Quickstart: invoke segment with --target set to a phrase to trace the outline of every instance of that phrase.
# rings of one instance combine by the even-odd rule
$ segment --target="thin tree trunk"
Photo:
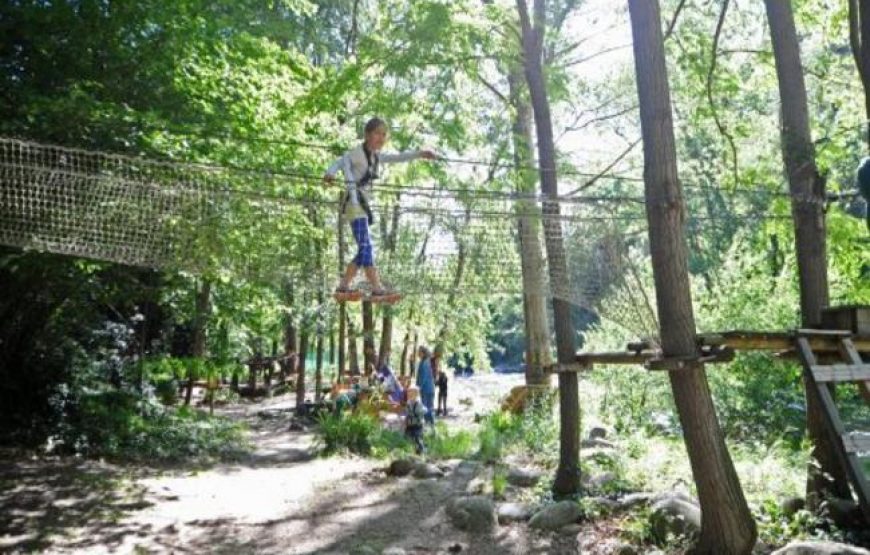
[[[385,365],[389,365],[390,360],[393,324],[393,308],[385,304],[383,311],[380,346],[377,361],[377,368],[381,368]]]
[[[316,349],[316,362],[315,385],[315,401],[318,402],[321,400],[322,393],[322,382],[323,376],[322,376],[324,353],[324,337],[322,332],[317,332]]]
[[[645,161],[644,179],[649,236],[658,308],[663,356],[670,359],[697,358],[696,333],[689,284],[686,243],[682,227],[685,207],[678,177],[670,98],[658,0],[629,0]],[[701,504],[702,524],[697,553],[749,554],[755,543],[757,532],[717,419],[703,364],[689,362],[686,368],[670,371],[669,376]]]
[[[296,410],[297,414],[301,414],[304,410],[304,406],[306,389],[306,361],[308,352],[309,336],[308,325],[303,325],[300,334],[299,358],[297,375],[296,392]]]
[[[342,302],[338,304],[338,360],[337,381],[341,382],[347,370],[346,347],[348,340],[347,334],[348,316],[346,307],[346,303]],[[339,275],[345,271],[345,252],[346,242],[344,220],[340,213],[337,219],[338,231],[338,245]],[[338,200],[341,201],[341,193]]]
[[[207,279],[203,279],[196,295],[193,334],[192,357],[199,359],[203,359],[206,354],[206,329],[210,307],[210,302],[211,282]],[[188,382],[185,395],[184,405],[189,407],[192,397],[192,392],[195,376],[191,369],[188,374]]]
[[[414,378],[416,371],[416,359],[419,348],[419,334],[416,330],[414,333],[413,345],[413,349],[409,356],[409,360],[410,370],[409,374],[411,378]]]
[[[357,338],[353,324],[353,323],[348,316],[347,322],[348,332],[348,349],[349,369],[351,375],[359,375],[360,373],[357,343]]]
[[[867,121],[867,133],[866,140],[870,151],[870,43],[870,7],[867,3],[856,0],[849,0],[850,45],[855,62],[862,84],[864,94],[865,114]]]
[[[525,377],[527,386],[550,386],[550,377],[544,369],[551,364],[550,333],[546,307],[544,272],[544,262],[539,238],[540,224],[540,211],[534,201],[524,199],[517,202],[519,245],[523,285],[523,303],[526,353],[524,359],[526,364]],[[531,123],[531,108],[524,94],[522,67],[516,66],[507,77],[510,89],[510,100],[514,110],[513,136],[514,160],[517,170],[517,190],[521,193],[535,193],[535,175],[528,169],[533,167]]]
[[[389,305],[382,305],[382,322],[380,343],[377,360],[377,369],[389,363],[392,346],[393,319],[394,313],[393,308]],[[393,207],[389,231],[384,231],[383,243],[385,247],[384,250],[387,256],[392,257],[395,249],[397,235],[400,218],[399,201],[398,195],[396,201]]]
[[[284,344],[284,355],[288,358],[288,362],[282,366],[282,381],[286,380],[285,371],[293,375],[297,358],[298,349],[297,344],[297,330],[294,319],[292,314],[285,315]],[[294,309],[294,291],[292,281],[288,281],[285,287],[285,294],[287,305],[291,311]]]
[[[334,365],[336,361],[335,357],[336,355],[336,349],[334,327],[333,329],[332,324],[330,324],[328,342],[328,362],[330,365]]]
[[[363,328],[363,344],[364,366],[364,373],[367,377],[376,361],[375,342],[374,337],[375,333],[374,324],[373,306],[371,302],[365,301],[362,304]]]
[[[410,332],[406,331],[403,341],[403,348],[401,356],[400,365],[400,377],[404,377],[408,374],[407,370],[408,360],[408,352],[410,341]]]
[[[765,0],[777,72],[782,109],[781,137],[783,156],[791,194],[799,277],[802,326],[809,328],[821,326],[821,310],[829,304],[827,272],[825,216],[824,211],[825,183],[817,171],[809,121],[808,104],[795,23],[789,0]],[[828,434],[821,403],[810,384],[805,381],[807,408],[807,425],[809,436],[813,443],[813,456],[820,465],[809,465],[807,496],[809,508],[816,509],[825,496],[832,494],[839,497],[851,498],[848,483]]]
[[[575,335],[572,322],[569,302],[563,296],[555,294],[555,289],[567,290],[568,273],[559,215],[560,211],[559,203],[553,200],[558,194],[554,140],[549,103],[546,90],[542,54],[545,25],[545,0],[534,0],[534,28],[530,20],[526,0],[516,0],[521,24],[524,68],[531,99],[537,133],[541,188],[544,196],[545,239],[550,277],[554,290],[552,303],[556,336],[557,357],[559,364],[575,364]],[[579,459],[579,402],[578,377],[575,372],[561,372],[559,376],[560,416],[560,460],[552,490],[559,495],[572,495],[580,491],[581,481]]]

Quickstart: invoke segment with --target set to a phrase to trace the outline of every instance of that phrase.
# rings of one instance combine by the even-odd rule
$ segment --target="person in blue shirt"
[[[429,424],[434,426],[434,413],[435,381],[431,361],[431,354],[428,348],[421,345],[418,350],[418,354],[420,360],[417,371],[416,384],[420,391],[421,399],[424,405],[427,409],[426,420]]]

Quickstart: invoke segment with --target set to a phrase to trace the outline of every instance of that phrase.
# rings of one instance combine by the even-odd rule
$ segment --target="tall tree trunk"
[[[315,385],[315,401],[318,402],[321,400],[323,383],[322,382],[323,378],[322,374],[324,354],[324,336],[322,332],[318,330],[316,342],[316,362]]]
[[[546,90],[542,54],[545,25],[545,0],[534,0],[534,28],[530,20],[526,0],[517,0],[521,26],[524,67],[532,103],[537,134],[541,187],[544,198],[543,211],[545,222],[545,240],[550,278],[554,291],[552,303],[556,336],[557,358],[559,363],[573,365],[575,361],[575,337],[569,303],[563,296],[555,294],[556,288],[565,290],[569,287],[567,266],[559,216],[560,208],[555,198],[558,194],[555,148],[549,102]],[[579,492],[581,483],[579,459],[579,402],[578,377],[575,372],[561,372],[559,376],[560,416],[560,459],[553,487],[554,492],[561,495],[570,495]]]
[[[406,331],[403,341],[403,346],[400,363],[400,376],[403,377],[408,374],[407,370],[408,360],[408,352],[410,341],[410,332]]]
[[[308,353],[309,335],[309,331],[308,326],[303,324],[300,335],[299,356],[296,389],[296,410],[299,415],[304,411],[304,406],[306,387],[306,361]]]
[[[781,141],[784,161],[791,195],[799,278],[802,326],[809,328],[821,326],[821,310],[829,304],[827,272],[825,216],[824,212],[825,182],[816,169],[814,148],[810,129],[807,97],[801,64],[798,40],[790,0],[765,0],[777,72],[782,109]],[[813,509],[817,509],[824,496],[831,494],[841,497],[851,498],[848,483],[828,434],[821,403],[805,376],[808,433],[813,443],[813,456],[820,465],[810,465],[808,471],[807,495],[808,505]]]
[[[328,340],[328,361],[330,365],[334,365],[336,361],[335,357],[336,353],[335,335],[334,330],[331,323],[330,326]]]
[[[849,10],[850,36],[850,43],[852,52],[861,81],[864,93],[865,113],[867,120],[867,135],[868,151],[870,151],[870,7],[867,3],[856,0],[848,0]]]
[[[357,340],[357,335],[356,335],[353,323],[348,316],[347,322],[348,334],[348,354],[349,370],[351,375],[359,375],[360,373]]]
[[[550,377],[544,369],[551,364],[550,333],[546,307],[544,272],[544,262],[539,238],[540,212],[534,200],[522,199],[517,202],[519,246],[522,272],[525,343],[526,350],[524,359],[526,364],[525,376],[526,384],[530,386],[550,385]],[[511,103],[514,109],[513,135],[514,161],[517,168],[517,190],[521,193],[534,193],[536,185],[534,174],[529,169],[533,167],[531,123],[531,108],[525,95],[522,68],[516,65],[508,77]]]
[[[445,304],[446,309],[445,314],[451,314],[455,312],[457,300],[461,292],[461,287],[468,261],[468,244],[469,238],[460,236],[461,231],[468,228],[471,220],[471,205],[466,205],[464,209],[463,223],[454,230],[454,240],[458,246],[457,250],[456,267],[450,289]],[[437,366],[440,361],[444,357],[448,335],[448,327],[446,321],[438,333],[432,359],[433,365]],[[433,366],[434,376],[438,374]]]
[[[371,302],[363,301],[362,305],[363,327],[363,344],[364,366],[364,374],[368,375],[371,369],[374,365],[376,361],[375,342],[374,337],[375,333],[374,324],[373,306]]]
[[[389,360],[392,347],[393,318],[394,314],[393,308],[389,305],[382,305],[382,322],[380,343],[377,360],[377,368],[381,368],[384,364],[389,364]],[[397,194],[395,205],[394,203],[393,208],[389,231],[384,231],[383,243],[384,247],[384,252],[387,256],[392,257],[396,246],[396,239],[400,217],[399,198]]]
[[[206,354],[206,329],[210,307],[210,302],[211,282],[207,279],[203,279],[197,293],[195,303],[195,312],[193,326],[193,334],[192,357],[199,359],[203,359]],[[188,382],[184,402],[185,406],[189,406],[192,398],[192,392],[195,376],[191,369],[188,375]]]
[[[298,348],[297,343],[297,330],[292,312],[294,310],[294,290],[292,281],[288,281],[285,286],[285,295],[287,306],[292,311],[285,315],[284,340],[284,355],[289,359],[287,364],[282,365],[282,381],[286,380],[285,370],[293,375],[297,361]]]
[[[413,345],[413,349],[409,356],[409,360],[410,370],[409,374],[412,379],[416,373],[416,359],[419,348],[419,332],[415,331],[414,334]]]
[[[663,356],[667,359],[697,358],[696,332],[690,293],[686,245],[683,229],[685,207],[678,177],[670,98],[658,0],[629,0],[645,161],[644,179],[649,236],[658,308]],[[749,554],[756,541],[756,528],[747,504],[718,422],[703,363],[689,362],[686,368],[670,371],[669,376],[701,504],[702,524],[697,553]]]
[[[337,381],[341,382],[347,370],[346,363],[346,347],[348,340],[347,334],[348,316],[345,301],[338,304],[338,360]],[[346,244],[344,219],[340,213],[337,219],[338,225],[338,245],[339,275],[345,271],[345,250]],[[339,203],[341,200],[341,193],[339,196]]]
[[[380,346],[377,361],[377,369],[389,364],[390,360],[393,324],[392,320],[393,316],[393,310],[391,306],[385,304],[383,311]]]

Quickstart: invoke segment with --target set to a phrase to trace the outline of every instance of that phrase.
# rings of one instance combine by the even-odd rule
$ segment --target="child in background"
[[[447,416],[447,386],[448,380],[446,372],[442,369],[438,375],[437,384],[438,392],[437,409],[436,414],[443,416]]]
[[[419,398],[419,389],[415,386],[410,386],[407,390],[406,423],[405,434],[414,441],[416,453],[421,454],[425,452],[425,447],[422,440],[424,419],[427,414],[427,410]]]

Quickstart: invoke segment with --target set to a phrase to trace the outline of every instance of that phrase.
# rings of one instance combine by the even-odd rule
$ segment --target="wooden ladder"
[[[870,404],[870,364],[864,363],[851,338],[851,332],[828,330],[798,330],[796,337],[797,354],[802,363],[809,387],[813,387],[821,402],[827,423],[840,459],[845,468],[847,477],[851,482],[866,520],[870,524],[870,484],[859,459],[859,453],[870,453],[870,432],[847,432],[842,421],[832,393],[832,387],[839,383],[856,383],[866,403]],[[836,338],[839,342],[839,356],[843,363],[820,365],[811,344],[811,339],[823,339]]]

